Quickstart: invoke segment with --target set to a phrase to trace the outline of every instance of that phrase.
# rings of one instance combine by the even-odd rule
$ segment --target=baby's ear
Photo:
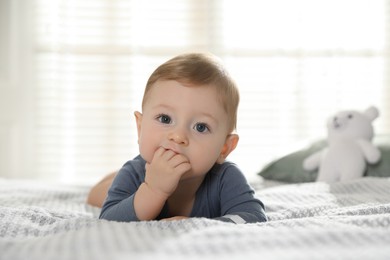
[[[142,113],[141,113],[137,111],[134,112],[134,113],[136,120],[137,129],[138,137],[139,139],[141,129],[142,117]]]
[[[229,135],[228,135],[225,141],[225,143],[217,160],[217,163],[221,164],[222,163],[223,163],[229,154],[235,149],[237,145],[239,140],[239,136],[236,134],[231,134]]]

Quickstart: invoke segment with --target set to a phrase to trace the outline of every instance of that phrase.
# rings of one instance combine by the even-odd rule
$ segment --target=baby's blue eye
[[[209,131],[209,128],[206,124],[202,123],[197,123],[195,126],[195,130],[201,133],[208,131]]]
[[[159,115],[157,118],[159,121],[160,122],[164,124],[168,124],[171,123],[171,118],[169,116],[165,115]]]

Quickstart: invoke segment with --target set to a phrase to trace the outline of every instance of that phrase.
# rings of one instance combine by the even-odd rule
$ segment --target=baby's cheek
[[[209,155],[203,154],[203,155],[198,157],[197,160],[191,162],[192,169],[193,171],[198,174],[207,173],[214,165],[217,162],[218,156],[214,154],[207,154]]]
[[[140,142],[139,140],[139,151],[141,156],[146,162],[150,163],[152,161],[154,154],[154,149],[152,149],[143,143],[145,142],[141,140]]]

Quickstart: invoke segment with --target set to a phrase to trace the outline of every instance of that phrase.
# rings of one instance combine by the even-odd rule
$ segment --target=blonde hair
[[[147,82],[142,103],[142,107],[144,107],[150,91],[158,80],[174,80],[189,86],[202,86],[207,85],[216,88],[220,102],[228,116],[228,121],[229,131],[232,132],[236,129],[237,123],[237,112],[239,101],[239,92],[235,82],[223,66],[219,59],[214,55],[202,53],[190,53],[177,56],[169,60],[161,65],[152,73]]]

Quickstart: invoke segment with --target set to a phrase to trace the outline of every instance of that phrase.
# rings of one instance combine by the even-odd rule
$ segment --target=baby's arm
[[[266,216],[263,203],[259,199],[255,197],[254,190],[250,187],[241,171],[238,168],[230,166],[224,172],[220,190],[221,206],[221,217],[215,219],[227,222],[232,222],[237,224],[244,223],[251,223],[268,221]]]
[[[134,208],[134,195],[138,188],[141,184],[143,180],[143,176],[142,172],[144,167],[142,162],[138,160],[133,160],[128,162],[120,169],[118,173],[115,177],[111,186],[108,192],[108,195],[105,201],[100,214],[99,218],[108,220],[121,221],[138,221]]]
[[[181,177],[185,172],[189,171],[191,167],[186,157],[180,154],[178,154],[170,150],[165,150],[164,148],[160,147],[155,153],[151,163],[146,163],[146,168],[145,181],[139,188],[134,199],[134,205],[137,216],[140,220],[148,220],[155,219],[161,211],[167,199],[176,189]]]
[[[190,165],[187,158],[170,150],[159,148],[156,152],[150,164],[146,162],[146,169],[145,178],[134,173],[144,171],[140,165],[133,165],[122,168],[116,177],[109,191],[107,200],[103,206],[100,218],[119,221],[128,221],[151,220],[156,218],[161,211],[167,199],[175,190],[182,175],[190,169]]]

